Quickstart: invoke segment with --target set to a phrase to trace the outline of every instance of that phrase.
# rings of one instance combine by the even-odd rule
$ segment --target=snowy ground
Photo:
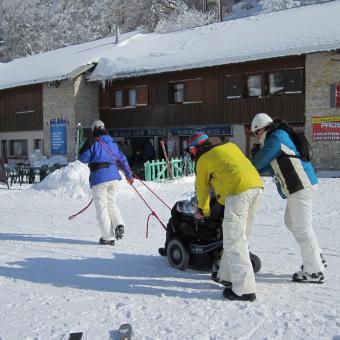
[[[340,178],[321,179],[314,214],[315,228],[328,263],[326,275],[327,281],[324,285],[295,284],[291,282],[291,274],[296,271],[301,263],[297,246],[283,224],[284,201],[280,199],[271,181],[267,178],[264,201],[255,221],[251,250],[261,257],[263,268],[257,275],[257,299],[254,303],[232,302],[222,299],[222,288],[211,282],[209,273],[187,270],[183,272],[170,268],[165,258],[158,256],[157,250],[164,242],[164,231],[156,220],[152,220],[149,238],[145,240],[145,229],[148,212],[145,205],[131,188],[122,181],[120,188],[120,206],[126,221],[126,234],[116,247],[98,246],[99,234],[93,206],[72,221],[67,220],[68,216],[78,211],[88,203],[85,167],[78,174],[76,167],[62,169],[51,175],[40,185],[14,185],[10,191],[0,186],[0,340],[67,339],[69,332],[84,331],[84,339],[117,339],[117,329],[122,322],[133,324],[133,339],[340,339],[340,224]],[[151,183],[151,187],[171,205],[193,190],[194,177],[161,184]],[[140,182],[135,185],[165,222],[169,219],[169,210],[154,199]]]

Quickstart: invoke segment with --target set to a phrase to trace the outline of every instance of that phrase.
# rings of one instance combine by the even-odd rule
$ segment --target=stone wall
[[[50,122],[51,119],[61,118],[68,121],[69,125],[67,129],[67,158],[72,160],[72,155],[74,158],[74,148],[71,146],[74,138],[71,127],[74,126],[75,117],[74,104],[74,86],[73,81],[65,80],[59,83],[57,87],[51,87],[47,84],[43,84],[43,120],[44,142],[44,154],[51,157],[51,147]]]
[[[50,127],[49,123],[51,119],[60,118],[68,121],[67,136],[67,156],[68,160],[74,160],[76,155],[76,144],[77,124],[80,123],[84,127],[90,126],[93,120],[99,119],[98,90],[98,84],[90,83],[86,83],[83,77],[81,76],[74,81],[70,80],[65,80],[60,82],[58,87],[49,87],[47,83],[43,85],[43,108],[44,154],[51,157],[51,144]]]
[[[330,85],[336,82],[340,82],[340,53],[332,52],[326,52],[307,55],[306,60],[305,76],[306,90],[306,126],[305,128],[306,136],[312,144],[314,153],[313,164],[317,170],[340,170],[340,141],[313,141],[312,130],[312,116],[340,116],[340,108],[335,109],[330,107]]]
[[[76,79],[74,86],[75,110],[75,124],[81,123],[81,127],[89,128],[94,120],[99,119],[99,87],[98,83],[90,83],[85,81],[84,77],[81,76]]]

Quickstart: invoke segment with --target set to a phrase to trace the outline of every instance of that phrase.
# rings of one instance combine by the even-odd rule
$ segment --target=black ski
[[[83,333],[82,332],[79,332],[75,333],[70,333],[69,339],[67,340],[81,340],[82,338]]]
[[[132,326],[129,324],[122,324],[119,328],[119,340],[129,340],[131,339],[132,331]]]

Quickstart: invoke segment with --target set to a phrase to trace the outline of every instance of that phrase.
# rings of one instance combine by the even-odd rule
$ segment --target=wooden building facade
[[[24,86],[0,91],[0,132],[17,131],[42,130],[43,120],[42,89],[42,84],[38,84],[36,85]]]
[[[177,152],[181,153],[185,147],[182,142],[192,129],[212,126],[216,127],[217,135],[223,134],[223,127],[239,125],[244,126],[243,136],[235,136],[234,131],[228,138],[245,139],[244,151],[248,152],[251,145],[251,138],[247,132],[247,128],[256,113],[265,112],[275,117],[280,117],[291,123],[304,124],[305,118],[305,83],[304,78],[305,56],[293,56],[203,68],[150,75],[109,82],[106,87],[99,90],[100,117],[117,137],[130,137],[132,142],[137,139],[153,137],[156,144],[158,138],[165,138],[168,130],[168,135],[178,135],[177,142]],[[188,130],[179,130],[184,128]]]
[[[0,155],[6,158],[23,158],[27,157],[29,150],[36,149],[41,149],[43,138],[42,134],[43,126],[43,97],[42,84],[31,85],[13,88],[0,91]]]

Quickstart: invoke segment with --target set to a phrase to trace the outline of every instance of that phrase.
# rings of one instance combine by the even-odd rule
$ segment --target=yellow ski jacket
[[[212,187],[214,189],[218,202],[224,206],[227,196],[236,195],[253,188],[263,188],[263,183],[258,172],[247,157],[243,153],[234,143],[229,142],[224,144],[214,147],[200,156],[196,165],[196,179],[195,184],[198,204],[198,208],[201,209],[205,216],[209,216],[210,212],[210,201],[209,188]]]

